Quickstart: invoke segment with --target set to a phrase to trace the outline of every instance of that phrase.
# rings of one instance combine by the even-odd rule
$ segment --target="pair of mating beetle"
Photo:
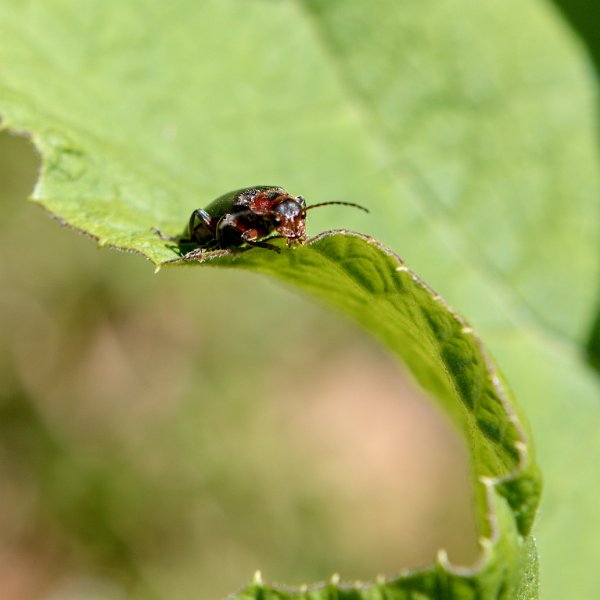
[[[177,242],[181,251],[191,248],[211,250],[236,248],[245,244],[251,247],[258,247],[280,252],[280,248],[267,240],[281,238],[286,239],[288,246],[306,242],[306,212],[314,208],[334,204],[354,207],[369,212],[366,208],[357,204],[337,201],[321,203],[307,206],[303,197],[290,195],[283,188],[274,186],[255,186],[229,192],[219,197],[203,209],[197,209],[193,211],[186,229],[180,237],[168,238],[157,232],[162,238]]]

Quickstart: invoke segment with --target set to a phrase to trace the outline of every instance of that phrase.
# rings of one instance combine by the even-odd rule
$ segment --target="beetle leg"
[[[252,241],[246,240],[247,244],[253,247],[258,247],[270,250],[272,250],[278,253],[278,254],[281,253],[281,249],[273,244],[267,243],[269,242],[259,241]]]
[[[193,230],[195,225],[196,220],[205,223],[209,227],[211,227],[211,218],[209,214],[205,210],[201,209],[196,209],[192,214],[190,218],[190,222],[189,224],[190,230]]]
[[[161,230],[156,227],[152,227],[151,230],[161,239],[166,241],[177,242],[178,238],[177,237],[169,236],[165,234],[163,234]]]
[[[214,242],[218,248],[223,244],[227,246],[231,245],[236,246],[241,244],[241,235],[237,217],[234,214],[228,213],[219,218],[214,231]]]
[[[273,244],[271,244],[266,241],[257,241],[258,233],[257,229],[251,229],[242,233],[241,236],[244,242],[253,247],[258,247],[275,251],[280,254],[281,249]]]
[[[161,240],[167,241],[172,243],[167,245],[167,249],[168,248],[176,253],[180,256],[186,255],[185,246],[195,246],[192,242],[188,242],[182,243],[179,236],[169,236],[163,233],[162,231],[155,227],[152,227],[152,231],[154,231]]]
[[[202,209],[197,209],[192,212],[187,228],[184,233],[178,238],[177,242],[184,244],[189,243],[204,244],[203,238],[209,238],[214,236],[214,229],[210,215]]]

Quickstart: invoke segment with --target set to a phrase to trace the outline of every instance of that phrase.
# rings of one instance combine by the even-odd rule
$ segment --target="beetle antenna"
[[[340,201],[332,201],[310,205],[304,208],[303,213],[310,209],[330,205],[341,205],[353,207],[357,208],[367,213],[371,212],[367,208],[361,205],[355,203]]]

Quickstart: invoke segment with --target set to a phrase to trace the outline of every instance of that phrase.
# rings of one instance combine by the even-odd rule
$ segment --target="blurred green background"
[[[566,18],[581,40],[592,63],[597,77],[600,73],[600,5],[586,0],[552,0]],[[600,300],[599,300],[595,321],[592,327],[587,345],[589,361],[596,370],[600,373]]]
[[[94,242],[61,226],[25,199],[34,185],[38,162],[33,148],[26,138],[0,133],[0,289],[0,598],[6,600],[49,598],[219,598],[245,585],[259,568],[267,579],[295,583],[325,579],[338,570],[344,579],[365,578],[431,562],[438,547],[446,547],[452,560],[468,565],[477,553],[465,449],[448,422],[414,387],[377,345],[341,318],[268,280],[242,272],[182,269],[153,273],[153,267],[138,256],[96,249]]]

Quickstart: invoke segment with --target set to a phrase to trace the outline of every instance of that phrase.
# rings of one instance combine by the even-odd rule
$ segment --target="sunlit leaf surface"
[[[532,421],[546,481],[545,507],[537,531],[544,598],[567,598],[576,580],[579,597],[593,597],[599,583],[595,562],[597,534],[584,515],[594,515],[599,414],[597,378],[583,364],[578,353],[593,314],[598,266],[597,202],[599,183],[592,90],[586,65],[558,19],[540,2],[446,0],[413,4],[406,2],[220,0],[198,4],[187,1],[156,5],[133,1],[117,4],[58,1],[3,4],[0,8],[0,112],[6,126],[29,132],[43,157],[43,170],[33,197],[64,221],[96,238],[102,244],[140,252],[157,264],[174,258],[173,251],[150,230],[155,226],[175,235],[192,210],[228,189],[260,183],[277,183],[314,201],[342,199],[369,205],[373,213],[326,211],[310,215],[312,232],[339,225],[372,234],[393,248],[472,322],[483,335]],[[318,248],[336,254],[344,238],[337,236],[281,256],[247,253],[235,263],[290,279],[289,260],[310,265]],[[351,271],[343,277],[387,291],[389,280],[377,259],[358,258],[369,246],[352,238]],[[393,348],[387,315],[375,324],[345,297],[311,287],[312,276],[295,282],[351,313]],[[403,357],[423,385],[456,417],[466,407],[444,398],[432,368],[425,377],[416,344]],[[501,466],[507,458],[480,448],[471,455],[479,469]],[[480,429],[504,440],[504,426]],[[511,539],[509,522],[501,517],[500,528]],[[504,489],[506,499],[522,494]],[[527,510],[517,520],[529,519]]]

